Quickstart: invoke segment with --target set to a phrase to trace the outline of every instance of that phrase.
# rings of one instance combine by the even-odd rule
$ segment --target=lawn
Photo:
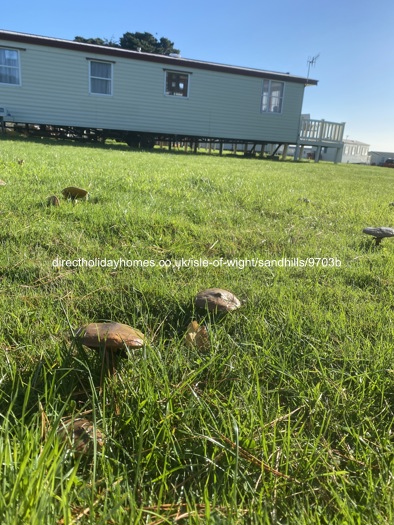
[[[378,246],[361,231],[367,226],[394,226],[393,170],[374,167],[305,162],[296,163],[218,155],[133,151],[119,144],[94,146],[1,137],[0,142],[0,177],[7,184],[0,187],[0,466],[0,521],[2,525],[141,524],[390,524],[394,522],[394,403],[393,326],[394,240],[386,239]],[[126,348],[113,377],[102,378],[102,355],[79,344],[74,335],[79,326],[98,321],[124,322],[146,334],[143,349]],[[103,433],[104,445],[93,439],[91,453],[78,455],[56,430],[68,419],[86,418]],[[209,314],[194,308],[195,293],[212,286],[231,290],[243,303],[240,309],[225,315]],[[208,327],[209,349],[186,346],[184,337],[191,319]],[[88,189],[89,200],[68,201],[60,193],[67,185]],[[47,198],[55,193],[60,199],[60,206],[47,206]]]

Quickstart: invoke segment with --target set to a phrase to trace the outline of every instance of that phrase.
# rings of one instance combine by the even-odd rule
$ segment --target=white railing
[[[342,143],[343,138],[345,123],[340,123],[330,122],[323,120],[301,119],[299,138],[298,144],[313,145],[332,145]]]

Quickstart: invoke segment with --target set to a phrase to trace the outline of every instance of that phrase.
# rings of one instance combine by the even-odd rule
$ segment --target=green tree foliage
[[[120,47],[132,50],[140,50],[143,52],[159,54],[179,53],[180,51],[174,48],[174,43],[168,39],[163,37],[158,40],[151,34],[147,32],[142,33],[140,32],[133,33],[127,32],[120,39]]]
[[[159,40],[149,32],[134,32],[136,33],[125,32],[118,42],[113,41],[115,40],[110,40],[98,38],[86,38],[79,36],[74,37],[74,41],[98,45],[113,47],[120,47],[120,48],[149,53],[167,55],[171,53],[179,54],[180,50],[174,48],[174,43],[162,36]]]
[[[119,47],[119,44],[113,40],[104,39],[98,38],[100,37],[94,38],[90,38],[86,39],[86,38],[79,36],[74,37],[74,41],[78,42],[91,44],[104,46],[115,47]]]

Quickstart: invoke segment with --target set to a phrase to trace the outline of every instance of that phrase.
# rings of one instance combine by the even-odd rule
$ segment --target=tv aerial
[[[307,74],[307,79],[308,81],[309,77],[311,67],[315,67],[317,61],[320,56],[320,53],[318,53],[318,54],[312,57],[308,57],[307,63],[308,67]]]

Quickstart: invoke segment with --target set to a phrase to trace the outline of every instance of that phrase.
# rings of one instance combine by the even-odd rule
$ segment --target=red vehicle
[[[385,167],[387,167],[394,168],[394,160],[393,158],[389,158],[385,160],[382,166]]]

